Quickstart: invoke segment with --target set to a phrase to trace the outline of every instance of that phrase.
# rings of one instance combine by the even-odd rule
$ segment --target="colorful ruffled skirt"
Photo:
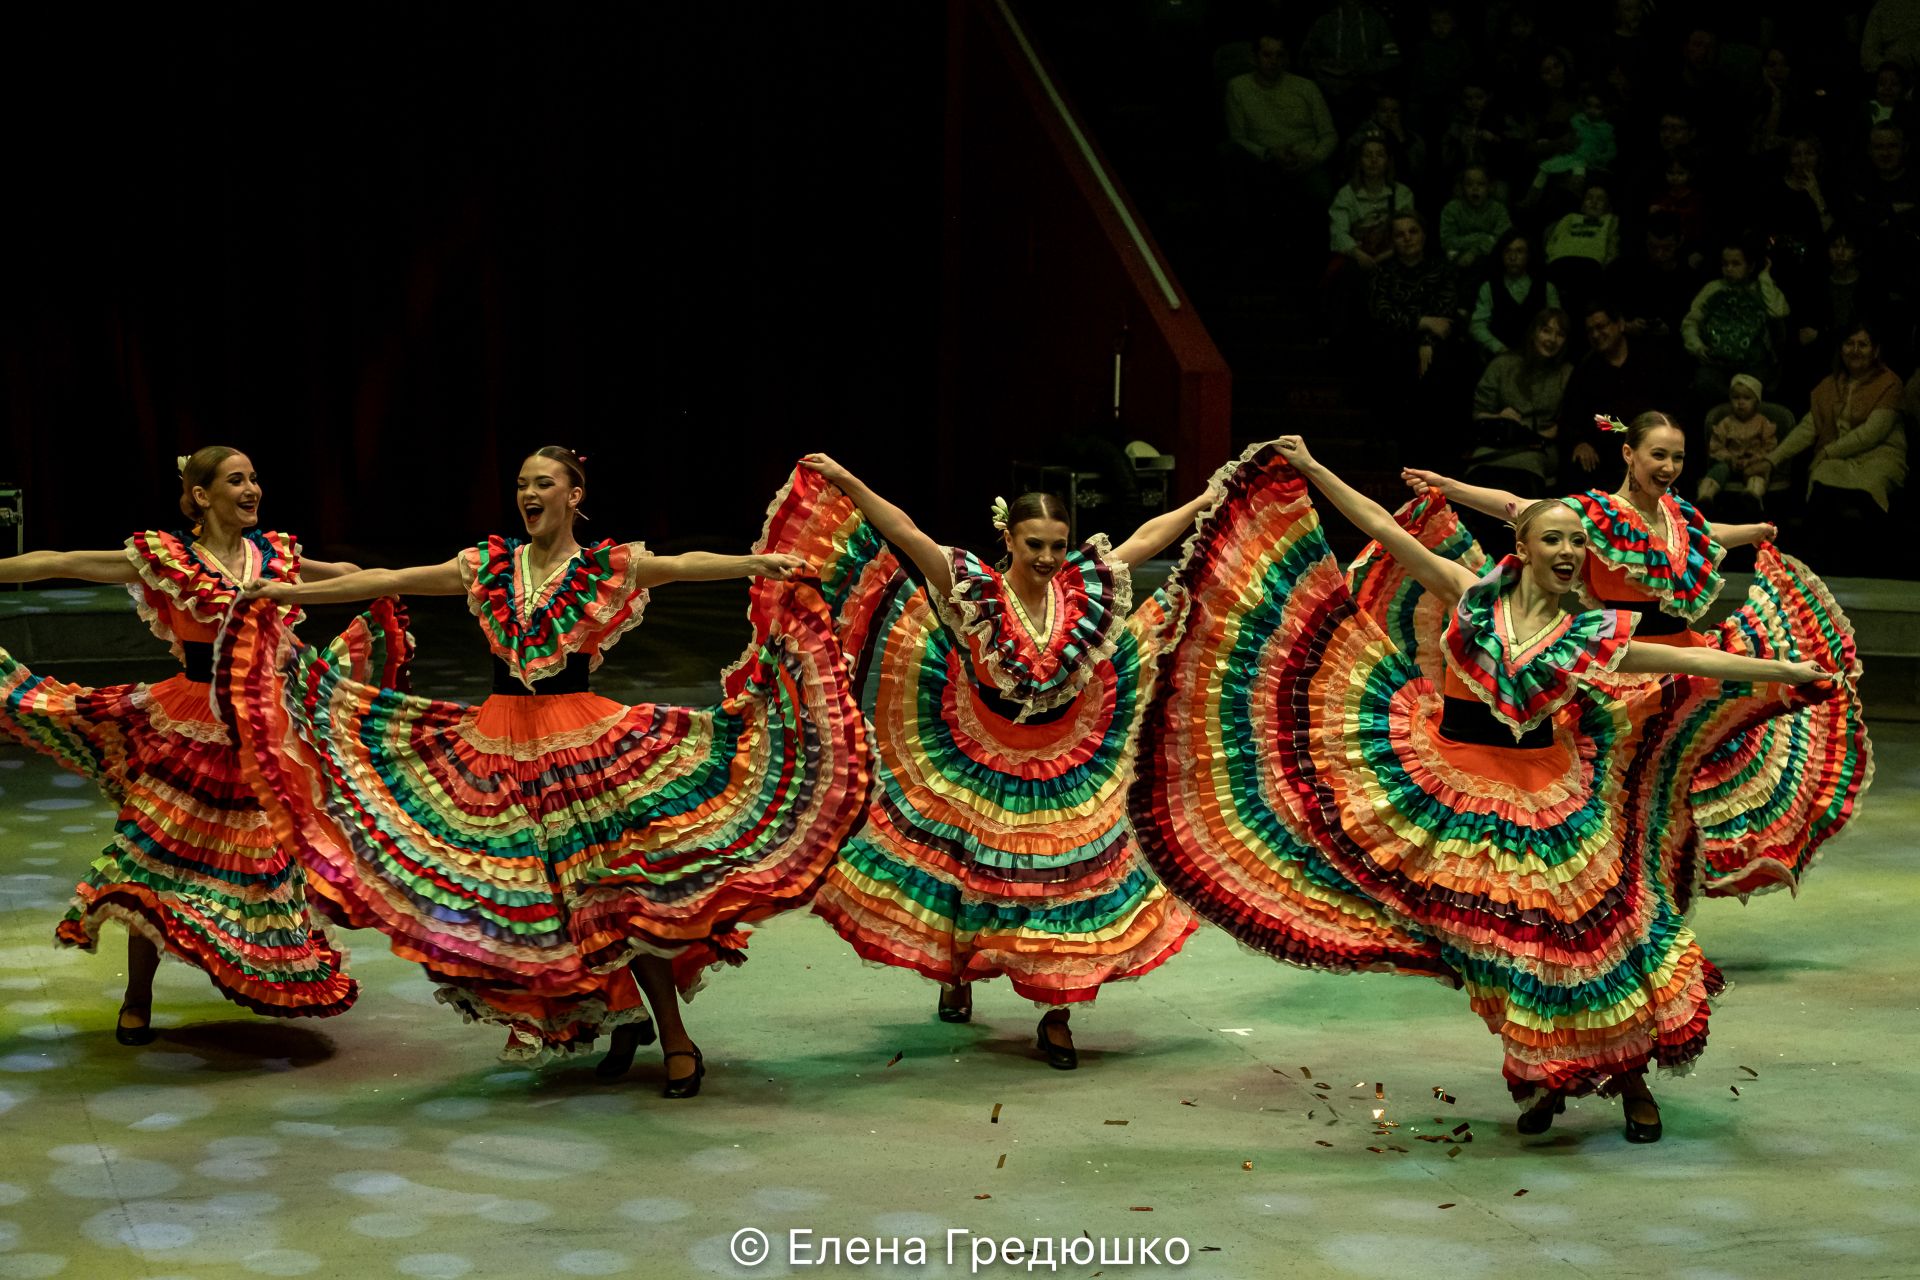
[[[1704,630],[1635,637],[1638,643],[1706,645],[1753,657],[1816,661],[1841,677],[1825,699],[1788,703],[1755,695],[1751,686],[1700,680],[1687,698],[1694,711],[1675,730],[1700,735],[1707,744],[1689,784],[1689,804],[1695,835],[1673,866],[1673,890],[1683,911],[1697,895],[1740,898],[1784,887],[1795,892],[1827,842],[1845,828],[1873,777],[1873,756],[1857,685],[1862,669],[1851,623],[1822,580],[1803,563],[1766,543],[1757,552],[1754,580],[1741,606],[1719,625]],[[1354,596],[1405,653],[1415,656],[1430,678],[1437,679],[1444,610],[1375,545],[1370,545],[1348,570]],[[1401,508],[1395,518],[1432,550],[1476,569],[1486,561],[1442,496],[1430,493]],[[1596,682],[1621,696],[1659,684],[1657,678],[1615,675]]]
[[[1149,685],[1151,653],[1168,628],[1164,601],[1151,600],[1137,609],[1106,671],[1061,708],[1026,718],[979,681],[967,648],[937,617],[919,580],[898,570],[881,583],[870,572],[852,576],[868,593],[842,606],[848,633],[861,643],[861,702],[874,724],[875,788],[864,826],[843,848],[813,907],[863,958],[955,985],[1005,976],[1021,996],[1052,1006],[1092,1000],[1106,982],[1139,977],[1172,958],[1198,924],[1162,885],[1139,856],[1124,809],[1135,727]]]
[[[309,867],[315,886],[349,922],[385,932],[395,953],[423,965],[445,1001],[471,1018],[509,1028],[507,1056],[529,1060],[590,1050],[596,1037],[622,1022],[645,1019],[626,967],[641,955],[668,958],[683,992],[692,992],[706,966],[743,961],[747,925],[807,903],[866,798],[867,745],[825,604],[811,584],[755,584],[753,648],[725,676],[722,702],[707,708],[623,704],[589,693],[492,697],[473,707],[361,684],[268,621],[222,652],[216,673],[234,700],[250,780],[267,801],[275,832]]]
[[[90,689],[34,675],[0,650],[0,730],[94,781],[118,809],[113,841],[94,862],[55,934],[58,943],[94,951],[104,922],[112,919],[149,940],[163,955],[201,969],[225,998],[254,1012],[275,1017],[327,1017],[353,1005],[358,986],[345,972],[346,957],[310,913],[306,877],[275,834],[244,776],[230,731],[211,707],[211,685],[180,675],[161,681]],[[367,647],[364,618],[335,645]],[[332,650],[346,662],[346,648]]]
[[[1130,798],[1134,826],[1153,869],[1202,916],[1275,958],[1320,969],[1386,969],[1437,976],[1466,988],[1473,1008],[1504,1044],[1504,1075],[1519,1100],[1543,1088],[1576,1095],[1601,1087],[1615,1074],[1691,1062],[1707,1039],[1708,997],[1722,985],[1673,901],[1671,866],[1690,837],[1685,785],[1711,739],[1676,727],[1701,709],[1686,696],[1699,682],[1654,684],[1643,707],[1579,694],[1554,716],[1551,745],[1535,749],[1460,743],[1440,735],[1441,690],[1354,601],[1298,476],[1273,452],[1251,454],[1229,482],[1228,498],[1204,524],[1180,573],[1192,599],[1183,637],[1164,655]]]

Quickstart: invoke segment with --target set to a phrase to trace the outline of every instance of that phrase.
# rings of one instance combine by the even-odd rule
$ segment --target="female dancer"
[[[636,976],[661,1027],[669,1098],[695,1096],[705,1067],[679,1016],[674,989],[690,994],[706,965],[744,960],[744,925],[805,903],[864,804],[868,779],[866,738],[825,606],[812,586],[786,583],[805,563],[784,552],[651,556],[640,543],[580,545],[574,531],[586,485],[582,462],[566,448],[545,447],[523,461],[515,487],[526,538],[491,537],[438,566],[358,572],[314,587],[268,582],[249,593],[278,601],[356,600],[382,594],[465,595],[494,658],[494,695],[473,707],[398,694],[351,681],[270,625],[222,654],[220,677],[231,685],[251,779],[283,839],[311,864],[317,885],[357,921],[385,931],[396,953],[425,965],[443,1000],[470,1017],[509,1027],[509,1058],[586,1052],[603,1031],[615,1032],[601,1075],[620,1076],[652,1031],[632,982]],[[640,618],[650,588],[670,582],[745,577],[768,579],[752,589],[753,646],[724,676],[725,699],[715,707],[626,706],[589,692],[589,673]],[[782,494],[775,515],[812,501],[820,483],[808,473]]]
[[[96,860],[55,934],[60,944],[93,951],[107,919],[128,930],[128,980],[114,1035],[125,1046],[151,1043],[152,981],[162,954],[201,969],[226,999],[268,1017],[333,1016],[353,1004],[358,986],[344,973],[344,958],[309,917],[302,869],[277,843],[240,772],[234,744],[211,698],[212,643],[248,580],[336,579],[356,566],[303,559],[293,536],[256,528],[262,489],[250,458],[232,447],[208,446],[181,460],[180,508],[191,529],[136,532],[119,551],[36,552],[0,561],[0,583],[58,578],[127,585],[143,619],[181,662],[185,672],[163,681],[89,689],[33,674],[0,650],[0,730],[94,780],[119,809],[113,842]],[[293,610],[279,620],[289,628],[300,616]]]
[[[1000,568],[935,542],[906,515],[825,454],[802,460],[839,488],[907,564],[868,566],[841,606],[844,645],[858,662],[862,706],[874,725],[877,782],[864,829],[845,846],[814,906],[863,958],[919,972],[943,984],[937,1012],[947,1022],[971,1020],[972,983],[1005,974],[1019,994],[1047,1008],[1036,1033],[1037,1049],[1057,1070],[1078,1066],[1068,1022],[1072,1003],[1093,1000],[1104,982],[1140,976],[1172,957],[1197,925],[1141,863],[1126,823],[1124,786],[1155,654],[1171,629],[1166,609],[1157,599],[1134,610],[1130,569],[1167,547],[1216,496],[1212,488],[1182,508],[1150,520],[1116,549],[1103,535],[1071,547],[1065,506],[1053,495],[1028,494],[994,512],[1007,555]],[[843,563],[826,576],[850,579]],[[881,554],[871,538],[860,554]]]
[[[1474,1009],[1504,1042],[1506,1078],[1529,1134],[1545,1130],[1568,1097],[1601,1089],[1626,1095],[1627,1138],[1642,1143],[1660,1137],[1659,1113],[1642,1075],[1649,1063],[1679,1067],[1701,1052],[1707,1032],[1707,998],[1720,984],[1664,887],[1658,864],[1686,839],[1685,778],[1708,743],[1676,731],[1689,705],[1641,715],[1584,687],[1600,671],[1683,672],[1708,680],[1810,682],[1822,675],[1816,666],[1632,641],[1637,615],[1622,610],[1562,611],[1589,549],[1584,521],[1566,500],[1542,500],[1518,514],[1515,550],[1483,577],[1425,548],[1386,512],[1319,465],[1297,437],[1286,437],[1242,463],[1179,570],[1190,599],[1183,639],[1167,655],[1145,724],[1130,808],[1143,849],[1172,890],[1241,940],[1291,963],[1332,970],[1391,969],[1437,976],[1468,989]],[[1443,687],[1436,688],[1353,600],[1321,534],[1305,485],[1309,482],[1449,608]]]
[[[1649,643],[1716,648],[1761,656],[1810,657],[1850,677],[1824,702],[1786,714],[1774,705],[1703,764],[1690,798],[1700,837],[1675,885],[1683,907],[1697,890],[1711,896],[1744,896],[1785,886],[1794,892],[1824,843],[1845,827],[1872,777],[1871,745],[1853,684],[1861,669],[1850,623],[1818,575],[1766,542],[1777,532],[1771,524],[1714,524],[1672,491],[1685,463],[1685,437],[1663,413],[1644,413],[1628,425],[1602,420],[1622,435],[1626,477],[1618,492],[1588,491],[1571,499],[1588,535],[1590,550],[1578,588],[1590,606],[1631,610],[1640,616],[1636,637]],[[1728,547],[1758,542],[1756,581],[1743,608],[1706,635],[1691,629],[1711,607],[1723,584],[1717,568]],[[1463,484],[1433,472],[1409,469],[1403,473],[1416,494],[1431,490],[1490,515],[1517,511],[1523,503],[1506,491]],[[1416,504],[1402,516],[1430,546],[1443,537],[1453,518],[1438,503]]]

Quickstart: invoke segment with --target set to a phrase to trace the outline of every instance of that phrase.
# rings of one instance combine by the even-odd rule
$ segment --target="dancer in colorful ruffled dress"
[[[1685,462],[1685,437],[1664,414],[1649,411],[1625,426],[1607,419],[1624,437],[1625,480],[1617,493],[1589,491],[1570,498],[1589,536],[1591,549],[1578,590],[1589,606],[1632,610],[1640,616],[1636,637],[1649,643],[1711,647],[1755,656],[1809,658],[1848,676],[1832,698],[1787,714],[1776,705],[1703,761],[1690,796],[1699,838],[1676,872],[1676,892],[1684,909],[1694,894],[1741,897],[1785,886],[1795,893],[1825,843],[1845,828],[1872,779],[1872,753],[1862,708],[1853,688],[1862,670],[1850,623],[1824,583],[1805,564],[1772,546],[1772,524],[1710,524],[1695,507],[1671,492]],[[1705,633],[1694,630],[1723,587],[1718,567],[1728,547],[1757,543],[1755,582],[1740,610]],[[1404,473],[1417,494],[1431,490],[1473,509],[1501,516],[1521,505],[1512,493],[1460,483],[1430,471],[1409,469]],[[1431,547],[1448,540],[1463,555],[1444,504],[1416,501],[1399,516]],[[1721,713],[1705,711],[1696,723],[1706,725]]]
[[[1071,546],[1065,506],[1053,495],[1028,494],[994,513],[1008,556],[999,568],[935,542],[904,513],[824,454],[802,460],[848,495],[852,525],[838,533],[827,576],[875,735],[876,785],[864,828],[845,846],[814,907],[867,960],[913,970],[942,984],[937,1014],[949,1023],[971,1020],[973,983],[1005,974],[1018,994],[1047,1007],[1036,1033],[1036,1049],[1057,1069],[1078,1065],[1068,1021],[1073,1004],[1093,1000],[1104,983],[1143,975],[1178,952],[1197,923],[1159,884],[1138,856],[1125,816],[1125,785],[1156,653],[1173,627],[1165,597],[1134,606],[1131,569],[1169,546],[1217,496],[1213,488],[1180,509],[1151,519],[1117,548],[1101,535]]]
[[[36,552],[0,561],[0,583],[58,578],[127,585],[141,615],[186,670],[161,682],[86,688],[35,675],[0,650],[0,730],[93,780],[119,809],[113,842],[95,862],[56,933],[58,943],[93,951],[106,920],[128,929],[128,982],[114,1033],[125,1046],[151,1043],[152,980],[162,955],[200,968],[225,998],[257,1013],[279,1017],[327,1017],[346,1011],[358,993],[343,956],[311,918],[301,868],[278,843],[240,772],[234,743],[210,695],[213,642],[248,580],[335,579],[356,566],[303,559],[292,535],[256,529],[262,489],[249,457],[231,448],[210,445],[181,460],[181,509],[191,530],[138,532],[118,551]],[[387,654],[363,618],[340,643],[362,656]],[[294,610],[277,621],[290,628],[300,615]]]
[[[1661,1124],[1643,1070],[1686,1065],[1705,1045],[1709,997],[1720,985],[1667,891],[1659,864],[1688,838],[1684,785],[1703,741],[1675,723],[1691,709],[1682,683],[1655,684],[1652,708],[1631,709],[1586,687],[1600,672],[1685,672],[1707,680],[1809,682],[1823,675],[1816,666],[1631,641],[1638,615],[1622,610],[1562,611],[1589,548],[1584,521],[1562,501],[1537,502],[1518,515],[1515,551],[1482,576],[1425,548],[1386,512],[1319,465],[1297,437],[1286,437],[1242,463],[1178,570],[1190,600],[1182,639],[1167,652],[1146,720],[1129,807],[1141,845],[1167,885],[1205,917],[1279,960],[1333,971],[1380,969],[1425,974],[1462,986],[1505,1050],[1504,1073],[1529,1134],[1546,1130],[1567,1097],[1601,1089],[1625,1095],[1629,1139],[1657,1140]],[[1355,603],[1306,493],[1309,481],[1448,608],[1442,685],[1432,682]]]
[[[579,545],[574,532],[586,486],[583,463],[567,449],[546,447],[523,462],[515,489],[527,536],[490,538],[437,566],[359,572],[315,587],[266,582],[252,594],[276,601],[343,601],[390,594],[465,595],[494,659],[494,694],[476,707],[409,696],[357,682],[268,623],[222,651],[217,675],[231,690],[250,775],[281,839],[307,861],[317,885],[353,923],[385,932],[397,954],[424,965],[447,1004],[509,1029],[507,1057],[529,1059],[590,1051],[600,1034],[614,1034],[600,1074],[617,1078],[659,1022],[670,1098],[697,1094],[705,1067],[681,1020],[675,991],[690,995],[707,965],[744,960],[745,925],[806,903],[864,806],[869,776],[866,737],[826,607],[814,585],[793,579],[806,563],[765,543],[750,555],[650,555],[640,543]],[[639,624],[649,589],[666,583],[751,576],[752,645],[723,676],[723,700],[713,707],[627,706],[589,692],[589,676],[624,633]],[[804,472],[778,498],[768,527],[785,527],[824,485]]]

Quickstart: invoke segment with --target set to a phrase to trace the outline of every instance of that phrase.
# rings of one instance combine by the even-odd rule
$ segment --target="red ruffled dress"
[[[1714,729],[1722,744],[1704,758],[1689,797],[1699,837],[1677,884],[1683,907],[1693,894],[1742,897],[1783,887],[1795,892],[1825,844],[1847,825],[1873,778],[1873,752],[1856,686],[1862,670],[1851,623],[1823,581],[1802,562],[1766,542],[1757,547],[1755,581],[1741,607],[1706,631],[1695,630],[1723,586],[1717,567],[1725,553],[1697,508],[1672,494],[1663,495],[1652,521],[1618,496],[1590,490],[1565,500],[1580,514],[1591,539],[1581,593],[1590,603],[1635,610],[1642,620],[1636,637],[1654,643],[1710,647],[1749,656],[1815,661],[1840,676],[1830,698],[1789,710],[1777,703],[1758,705],[1741,686],[1728,686],[1718,699],[1703,696],[1694,721],[1745,719],[1746,727],[1736,734]]]
[[[445,1003],[509,1030],[507,1057],[529,1059],[586,1051],[614,1024],[646,1018],[627,966],[639,955],[670,957],[682,992],[692,992],[706,966],[744,961],[747,925],[807,903],[866,800],[869,749],[827,609],[814,582],[755,582],[751,594],[752,644],[724,676],[721,702],[705,708],[622,704],[590,692],[589,675],[623,634],[639,624],[648,593],[634,579],[645,547],[606,541],[584,549],[548,583],[528,580],[522,540],[493,536],[459,556],[468,601],[495,662],[494,694],[476,707],[412,696],[356,682],[270,624],[223,652],[219,676],[231,685],[250,777],[281,838],[308,863],[317,885],[355,925],[381,929],[397,954],[424,965]],[[777,498],[770,530],[813,501],[818,478],[805,471]]]
[[[1567,615],[1535,636],[1515,636],[1504,602],[1518,562],[1500,562],[1451,609],[1437,652],[1437,682],[1356,601],[1323,538],[1304,483],[1272,448],[1249,453],[1178,571],[1190,598],[1183,635],[1167,654],[1145,723],[1129,808],[1142,846],[1162,880],[1205,918],[1280,960],[1330,970],[1383,969],[1434,976],[1466,988],[1474,1009],[1503,1042],[1507,1084],[1523,1102],[1541,1088],[1578,1095],[1622,1072],[1690,1063],[1706,1043],[1709,997],[1721,984],[1675,904],[1667,865],[1691,839],[1686,785],[1710,741],[1660,704],[1636,708],[1588,689],[1617,663],[1636,625],[1634,613],[1602,609]],[[1412,619],[1418,606],[1373,565],[1370,587]]]
[[[1758,547],[1755,582],[1739,610],[1706,631],[1694,630],[1724,585],[1716,567],[1725,554],[1696,508],[1668,494],[1654,523],[1615,495],[1592,491],[1562,500],[1581,517],[1590,538],[1580,594],[1590,606],[1631,610],[1639,619],[1635,639],[1648,643],[1712,647],[1749,656],[1814,660],[1842,677],[1823,701],[1788,706],[1744,684],[1667,679],[1666,713],[1718,744],[1703,757],[1689,792],[1696,838],[1671,867],[1682,908],[1697,894],[1743,897],[1785,886],[1795,891],[1825,843],[1846,826],[1873,776],[1872,751],[1856,686],[1861,667],[1850,622],[1824,583],[1802,563],[1767,543]],[[1349,570],[1355,597],[1404,651],[1431,668],[1438,629],[1433,602],[1375,545],[1370,545]],[[1432,550],[1476,568],[1486,556],[1461,529],[1444,498],[1433,492],[1402,507],[1395,518]],[[1660,686],[1660,678],[1627,676],[1604,680],[1607,688],[1624,696]],[[1634,697],[1632,706],[1660,705]]]
[[[241,772],[233,738],[213,704],[210,681],[213,641],[236,604],[236,585],[226,572],[195,552],[190,535],[146,530],[129,538],[126,551],[140,578],[130,589],[141,615],[187,669],[165,681],[90,689],[35,675],[0,650],[0,730],[93,780],[119,809],[113,841],[94,863],[55,934],[59,943],[92,951],[105,921],[114,920],[151,941],[163,955],[201,969],[225,998],[257,1013],[279,1017],[332,1016],[352,1005],[358,986],[345,972],[345,956],[310,915],[304,874],[273,831]],[[299,547],[287,534],[249,531],[244,540],[248,564],[230,567],[242,578],[290,581],[299,575]],[[342,663],[385,660],[384,638],[369,632],[364,617],[332,649]],[[276,616],[276,626],[292,627],[297,610]]]
[[[1134,608],[1130,572],[1101,536],[1068,553],[1039,616],[1027,616],[998,571],[968,552],[950,551],[953,589],[937,598],[843,498],[825,507],[806,541],[840,617],[843,644],[856,665],[861,705],[875,728],[875,783],[863,826],[842,848],[813,908],[866,960],[911,970],[946,984],[1005,977],[1022,997],[1053,1006],[1093,1000],[1104,983],[1141,976],[1173,957],[1198,922],[1155,878],[1140,856],[1125,814],[1125,791],[1155,656],[1172,631],[1168,598],[1159,595]]]

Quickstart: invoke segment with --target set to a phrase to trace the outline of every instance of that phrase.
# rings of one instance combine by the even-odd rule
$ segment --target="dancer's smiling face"
[[[529,536],[538,536],[544,533],[564,533],[572,523],[575,511],[583,497],[583,489],[574,483],[566,466],[556,460],[535,455],[524,460],[516,481],[516,504],[521,512]]]
[[[1049,581],[1063,563],[1068,547],[1068,527],[1062,520],[1044,518],[1021,520],[1006,531],[1005,538],[1011,562],[1010,571],[1027,574],[1041,581]]]
[[[202,522],[210,518],[222,524],[242,528],[252,528],[258,523],[258,507],[263,492],[254,467],[247,455],[236,451],[225,456],[217,466],[208,484],[194,487],[194,502],[202,508]]]
[[[1637,447],[1623,443],[1622,451],[1633,485],[1642,490],[1656,494],[1664,493],[1680,476],[1685,460],[1685,438],[1682,432],[1672,426],[1660,426],[1649,429]]]
[[[1523,564],[1525,572],[1542,591],[1550,595],[1559,595],[1571,590],[1578,579],[1588,553],[1588,535],[1578,515],[1565,505],[1557,502],[1525,522],[1516,544],[1516,553]]]

